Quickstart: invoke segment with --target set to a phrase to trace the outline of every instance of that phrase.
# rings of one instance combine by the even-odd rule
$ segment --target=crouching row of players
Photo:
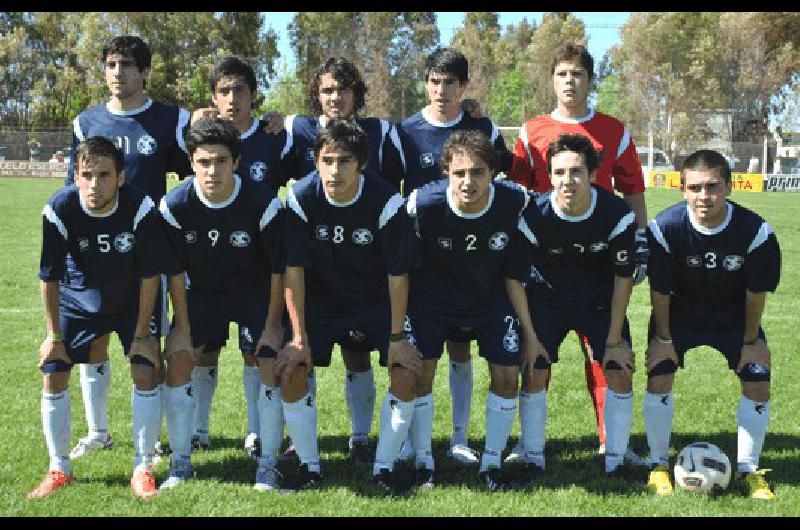
[[[515,184],[496,180],[496,152],[484,134],[472,131],[455,132],[446,142],[441,159],[446,178],[417,189],[404,200],[387,181],[362,172],[367,158],[367,137],[352,120],[334,120],[316,137],[316,170],[287,191],[285,208],[273,193],[237,176],[238,133],[228,121],[205,117],[190,126],[186,141],[195,175],[169,193],[158,207],[135,189],[123,186],[122,157],[113,144],[99,137],[84,141],[76,152],[76,186],[56,192],[44,210],[44,237],[40,272],[48,333],[39,353],[44,379],[42,414],[51,470],[31,497],[41,497],[73,480],[69,457],[70,413],[68,374],[73,364],[85,362],[93,339],[116,330],[130,361],[133,381],[134,494],[145,499],[158,493],[152,471],[154,446],[161,428],[158,339],[148,329],[161,273],[167,273],[175,320],[166,340],[166,416],[172,454],[169,475],[159,488],[174,487],[193,476],[191,461],[193,354],[224,340],[230,322],[237,322],[251,340],[262,380],[258,402],[261,447],[255,479],[257,491],[312,488],[322,479],[318,445],[316,395],[308,376],[314,367],[329,366],[334,344],[368,364],[370,352],[377,349],[391,382],[380,408],[380,430],[372,472],[374,485],[392,494],[401,489],[393,469],[404,441],[414,448],[417,487],[434,488],[436,467],[430,445],[434,413],[433,379],[445,342],[455,331],[476,340],[492,377],[486,404],[486,435],[478,479],[490,492],[525,485],[545,470],[545,433],[549,371],[569,330],[585,334],[607,376],[605,473],[621,476],[632,419],[632,375],[636,367],[626,315],[634,270],[635,215],[620,197],[590,184],[600,159],[589,138],[564,134],[551,145],[546,156],[554,191],[533,196]],[[704,343],[721,351],[741,379],[738,466],[756,498],[773,495],[757,465],[769,417],[769,354],[760,325],[766,293],[777,288],[780,265],[779,247],[769,225],[754,213],[726,200],[732,185],[726,160],[713,151],[698,151],[688,159],[681,174],[686,201],[665,210],[649,225],[652,311],[647,348],[648,385],[644,408],[651,462],[650,487],[661,494],[672,491],[667,468],[673,407],[672,380],[687,350]],[[524,478],[511,482],[501,471],[501,458],[519,407]],[[296,472],[282,476],[276,464],[285,425],[300,461]]]

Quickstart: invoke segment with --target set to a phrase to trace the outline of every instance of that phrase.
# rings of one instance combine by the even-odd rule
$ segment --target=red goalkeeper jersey
[[[628,130],[620,120],[591,109],[588,115],[577,120],[560,117],[553,113],[549,115],[542,115],[527,121],[520,129],[518,138],[514,146],[512,167],[509,175],[509,179],[537,192],[549,191],[552,187],[548,173],[546,154],[549,146],[560,134],[580,134],[588,137],[601,155],[601,161],[596,173],[595,185],[611,191],[616,190],[624,194],[636,194],[644,191],[644,180],[641,165]]]

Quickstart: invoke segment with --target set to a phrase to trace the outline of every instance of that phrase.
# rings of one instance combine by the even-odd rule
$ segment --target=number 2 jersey
[[[107,214],[95,214],[88,210],[82,202],[78,188],[71,184],[53,194],[43,211],[43,234],[39,278],[45,282],[60,281],[60,308],[64,316],[74,318],[112,317],[139,309],[140,279],[156,276],[165,271],[164,259],[167,245],[154,202],[140,190],[124,186],[119,189],[117,204]]]
[[[648,223],[648,240],[651,252],[648,264],[648,272],[651,289],[663,294],[670,294],[670,320],[686,326],[715,331],[742,329],[745,323],[745,304],[746,290],[753,292],[775,291],[779,282],[781,258],[778,242],[770,224],[754,212],[728,200],[726,217],[719,227],[709,229],[701,226],[690,212],[687,203],[683,201],[666,209]]]

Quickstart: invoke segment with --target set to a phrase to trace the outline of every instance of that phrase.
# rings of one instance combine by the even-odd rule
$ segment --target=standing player
[[[669,445],[674,408],[672,388],[677,367],[683,368],[686,351],[703,344],[715,348],[724,355],[741,382],[742,393],[737,410],[738,432],[737,468],[752,498],[769,500],[775,497],[764,475],[767,470],[759,469],[759,460],[770,416],[770,373],[771,357],[761,323],[767,292],[774,292],[779,282],[781,257],[778,243],[769,223],[753,212],[727,200],[732,188],[730,168],[724,157],[715,151],[698,150],[687,158],[681,171],[681,188],[686,200],[666,209],[648,224],[648,237],[652,251],[649,262],[652,312],[648,334],[647,362],[648,380],[644,403],[644,413],[650,452],[651,470],[648,487],[657,494],[669,494],[673,491],[668,469]]]
[[[463,54],[452,48],[439,48],[426,59],[426,89],[428,105],[398,125],[403,150],[405,169],[403,192],[407,197],[413,190],[425,184],[442,178],[440,160],[444,143],[455,130],[477,130],[482,132],[490,139],[498,153],[500,171],[508,171],[511,156],[497,127],[488,117],[475,118],[462,110],[462,99],[468,83],[468,61]],[[478,454],[468,447],[467,434],[470,415],[473,372],[468,342],[473,338],[456,326],[446,341],[451,363],[449,376],[452,404],[453,432],[449,454],[456,461],[467,464],[478,464]],[[407,459],[413,454],[410,445],[405,444],[400,458]]]
[[[509,178],[537,192],[549,191],[553,187],[549,177],[546,157],[549,146],[560,134],[580,134],[589,138],[601,157],[595,176],[595,185],[607,190],[620,192],[636,216],[636,245],[637,269],[634,278],[634,286],[646,277],[647,249],[645,231],[647,220],[643,177],[636,150],[628,129],[619,120],[589,108],[588,99],[594,72],[594,60],[584,46],[568,44],[556,49],[551,68],[557,107],[551,114],[539,116],[530,120],[521,127],[514,149],[513,162]],[[604,373],[585,336],[579,336],[579,343],[584,353],[587,386],[594,405],[601,453],[605,451],[606,435],[604,428],[604,400],[606,384]],[[520,461],[524,452],[524,439],[520,438],[520,442],[508,457],[509,461]],[[633,451],[629,451],[625,459],[643,466],[646,462]]]
[[[71,420],[69,377],[72,366],[89,362],[90,352],[98,341],[107,344],[110,332],[117,333],[130,364],[134,386],[132,398],[132,429],[134,449],[134,470],[131,482],[132,493],[144,499],[157,494],[152,474],[153,450],[160,428],[161,397],[156,374],[159,357],[158,338],[151,335],[150,322],[157,293],[166,244],[153,201],[138,189],[126,185],[122,153],[112,142],[102,137],[92,137],[78,144],[74,152],[74,186],[67,186],[54,194],[43,210],[43,236],[39,277],[45,310],[47,336],[40,348],[39,367],[44,375],[41,409],[44,432],[50,459],[50,470],[39,486],[28,495],[29,499],[43,497],[73,481],[69,452]]]
[[[570,330],[583,334],[600,362],[607,379],[605,424],[607,432],[606,473],[612,476],[620,473],[627,448],[632,417],[632,377],[634,362],[626,313],[635,265],[634,252],[635,215],[623,200],[607,190],[590,185],[601,160],[590,139],[580,135],[561,135],[549,147],[546,158],[553,190],[538,196],[523,215],[523,230],[532,246],[528,300],[536,334],[544,348],[529,370],[523,372],[523,390],[520,396],[521,427],[526,451],[523,456],[532,477],[545,468],[544,448],[547,407],[546,387],[552,363],[557,362],[559,346]]]
[[[262,454],[256,476],[256,490],[271,490],[278,485],[274,465],[283,430],[279,392],[275,378],[272,360],[264,357],[280,347],[282,334],[280,319],[282,308],[282,225],[281,204],[274,191],[234,173],[239,160],[240,134],[230,120],[209,117],[196,121],[187,132],[186,142],[195,176],[171,191],[161,202],[159,209],[177,263],[170,276],[170,291],[175,309],[175,325],[168,339],[168,384],[167,418],[172,456],[169,477],[161,488],[173,487],[191,477],[190,440],[195,403],[192,394],[192,357],[171,344],[170,338],[187,342],[187,331],[191,332],[191,345],[196,354],[209,349],[208,345],[227,333],[230,322],[236,322],[259,338],[251,350],[257,354],[262,384],[258,401],[262,447]]]
[[[286,266],[286,302],[292,328],[291,341],[278,355],[276,368],[281,380],[286,425],[301,463],[297,477],[286,486],[301,489],[312,487],[321,477],[317,439],[317,412],[315,400],[309,390],[307,374],[314,366],[329,366],[334,342],[368,366],[370,351],[377,349],[386,357],[413,370],[419,367],[418,353],[404,340],[403,330],[408,290],[408,272],[413,264],[413,237],[409,220],[402,208],[403,199],[391,185],[383,180],[366,176],[363,172],[368,159],[368,138],[362,129],[350,120],[333,119],[314,141],[317,171],[301,179],[287,192]],[[382,410],[382,421],[388,408],[388,400]]]
[[[157,203],[166,192],[166,173],[173,170],[184,176],[189,170],[182,135],[183,129],[189,120],[189,112],[183,109],[151,100],[144,92],[151,65],[151,51],[143,40],[135,36],[117,36],[104,46],[101,55],[106,83],[111,95],[109,102],[86,109],[73,120],[73,153],[78,143],[91,136],[104,136],[116,144],[124,153],[126,184],[138,188]],[[108,357],[108,337],[102,337],[92,345],[88,363],[80,365],[81,385],[89,432],[86,437],[81,438],[70,454],[71,458],[77,458],[93,450],[112,447],[112,441],[108,428],[108,406],[111,378]],[[166,323],[166,303],[164,290],[159,290],[152,328],[165,333]],[[72,156],[66,180],[67,184],[74,182],[75,164]]]

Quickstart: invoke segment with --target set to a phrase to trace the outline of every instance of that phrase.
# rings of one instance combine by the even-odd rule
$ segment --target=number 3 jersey
[[[219,203],[211,202],[203,195],[196,177],[192,177],[168,193],[161,201],[159,208],[173,254],[170,275],[185,270],[188,277],[188,287],[195,293],[207,298],[232,301],[245,298],[257,289],[267,289],[270,275],[283,273],[282,206],[275,193],[264,186],[234,174],[234,190],[229,198]]]
[[[345,203],[337,203],[325,193],[319,173],[315,171],[294,184],[286,196],[287,219],[286,226],[286,266],[305,268],[306,297],[307,303],[317,303],[352,310],[353,304],[377,302],[388,299],[388,275],[400,276],[409,272],[414,262],[414,242],[409,219],[403,208],[404,201],[391,184],[382,179],[360,176],[358,190],[354,198]]]
[[[53,194],[43,211],[43,234],[39,278],[44,282],[60,281],[60,307],[64,316],[75,318],[109,317],[137,310],[139,301],[140,279],[155,276],[165,271],[163,260],[167,247],[154,202],[140,190],[124,186],[119,189],[117,204],[107,214],[94,214],[85,207],[77,187],[67,186]]]
[[[591,200],[588,210],[581,216],[570,216],[557,209],[555,192],[540,193],[524,212],[520,227],[531,244],[529,295],[539,297],[552,306],[571,313],[584,314],[596,311],[610,311],[615,276],[632,277],[635,267],[634,242],[636,225],[634,214],[624,200],[606,190],[592,186],[590,190]]]
[[[743,328],[745,321],[745,304],[746,290],[753,292],[775,291],[779,282],[781,258],[778,242],[769,223],[752,211],[732,202],[727,202],[727,214],[720,226],[710,229],[701,226],[690,212],[687,203],[683,201],[666,209],[648,223],[648,239],[651,252],[648,264],[648,272],[651,289],[664,294],[671,294],[670,307],[671,320],[692,327],[720,331]]]

